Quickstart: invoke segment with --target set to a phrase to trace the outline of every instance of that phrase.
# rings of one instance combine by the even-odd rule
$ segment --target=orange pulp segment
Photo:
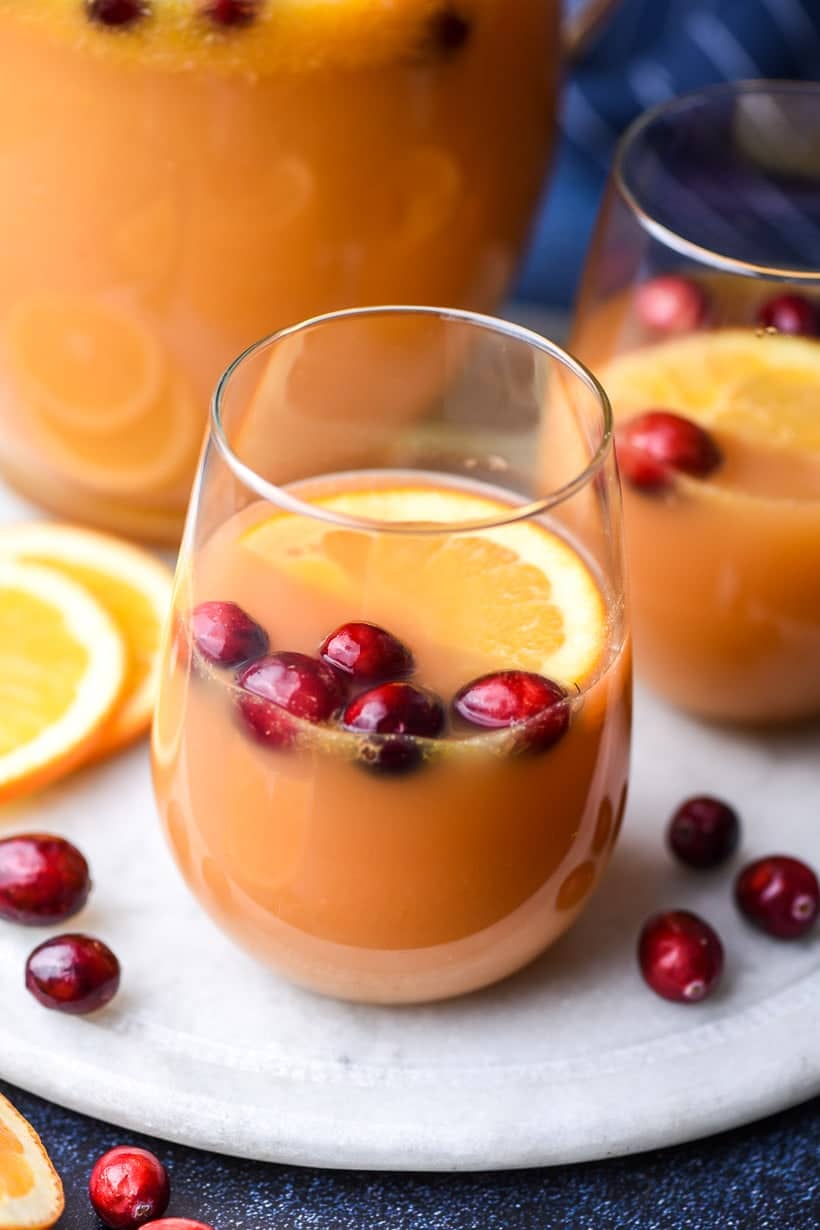
[[[41,522],[0,528],[0,559],[9,557],[57,569],[81,584],[111,616],[126,645],[126,672],[120,700],[101,730],[96,752],[108,753],[142,735],[150,725],[156,694],[162,626],[170,606],[173,577],[171,569],[156,557],[113,536],[72,526]]]
[[[369,618],[390,628],[410,609],[419,633],[441,645],[466,646],[495,666],[538,671],[568,686],[586,680],[600,662],[607,634],[603,595],[584,559],[565,539],[539,522],[528,520],[455,532],[458,523],[508,519],[514,508],[500,500],[436,487],[405,486],[372,490],[349,490],[312,500],[314,506],[329,513],[387,523],[406,532],[366,532],[309,516],[279,512],[244,532],[241,545],[308,586],[343,597],[351,606],[365,593]]]

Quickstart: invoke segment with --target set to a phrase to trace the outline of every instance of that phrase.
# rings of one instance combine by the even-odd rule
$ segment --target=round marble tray
[[[163,844],[152,801],[146,748],[138,748],[27,802],[0,811],[0,834],[46,828],[72,837],[91,860],[97,888],[76,925],[109,941],[124,963],[123,990],[108,1010],[84,1021],[46,1012],[22,989],[23,960],[42,932],[4,925],[0,937],[0,1074],[10,1081],[79,1111],[176,1141],[260,1159],[339,1167],[444,1170],[527,1166],[598,1158],[686,1140],[783,1108],[820,1090],[820,937],[785,945],[748,930],[730,901],[731,874],[696,875],[675,867],[663,849],[662,826],[672,806],[686,793],[715,790],[738,804],[745,822],[742,858],[782,849],[820,864],[818,732],[750,736],[697,726],[641,694],[638,700],[633,790],[621,842],[603,888],[574,930],[529,970],[488,991],[442,1005],[394,1010],[333,1003],[299,991],[256,966],[221,936],[188,896]],[[729,965],[722,990],[711,1002],[694,1007],[677,1007],[652,996],[637,976],[634,936],[647,913],[664,906],[689,906],[711,918],[724,937]],[[0,490],[0,520],[28,515],[24,506]]]

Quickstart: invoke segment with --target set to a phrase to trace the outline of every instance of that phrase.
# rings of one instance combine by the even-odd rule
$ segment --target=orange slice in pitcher
[[[158,342],[150,329],[125,311],[106,305],[91,297],[42,294],[17,303],[6,324],[6,339],[11,368],[25,399],[68,429],[107,434],[121,430],[140,418],[158,397],[163,379],[163,356]]]
[[[154,494],[185,478],[193,467],[204,419],[179,377],[169,373],[167,361],[154,330],[138,316],[90,297],[44,294],[18,303],[8,317],[3,338],[8,363],[32,438],[33,445],[62,476],[92,491],[122,498],[132,493]]]
[[[114,620],[126,646],[126,670],[122,693],[115,709],[101,731],[96,753],[110,752],[145,733],[151,721],[156,694],[159,665],[159,646],[163,623],[170,606],[173,575],[169,567],[154,556],[115,537],[77,527],[43,522],[0,528],[0,559],[12,558],[57,569],[82,584]]]
[[[0,1230],[50,1230],[60,1218],[64,1208],[64,1197],[62,1184],[39,1137],[31,1125],[6,1098],[0,1095]]]
[[[82,586],[53,569],[6,559],[0,561],[0,802],[47,785],[84,760],[118,700],[125,676],[126,662],[124,643],[111,617]]]
[[[308,587],[340,596],[353,613],[366,593],[368,618],[410,638],[420,632],[439,645],[466,646],[491,663],[540,672],[567,685],[587,679],[601,659],[606,637],[606,618],[603,595],[586,562],[567,541],[541,523],[530,520],[455,533],[366,534],[316,519],[282,513],[244,531],[242,545]],[[349,490],[315,500],[318,508],[359,518],[445,531],[456,523],[508,517],[513,509],[507,504],[487,497],[435,487],[406,486],[367,491]]]

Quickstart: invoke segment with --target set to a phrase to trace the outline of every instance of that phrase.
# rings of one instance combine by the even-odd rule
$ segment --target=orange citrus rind
[[[0,562],[0,801],[18,797],[49,784],[83,761],[118,700],[126,673],[126,653],[123,640],[112,618],[84,587],[53,569],[3,558]]]
[[[64,1195],[61,1181],[38,1135],[30,1124],[4,1096],[0,1095],[0,1230],[50,1230],[60,1218],[64,1209]]]
[[[99,602],[115,623],[126,645],[126,670],[121,695],[114,710],[100,730],[95,755],[109,753],[143,735],[150,725],[157,693],[162,625],[170,608],[173,579],[171,568],[152,554],[110,535],[70,525],[41,522],[0,527],[0,561],[7,558],[57,569],[79,583]]]
[[[459,531],[459,523],[509,519],[515,506],[487,496],[439,488],[410,485],[383,489],[343,491],[311,501],[322,510],[420,532],[366,534],[306,515],[279,513],[245,531],[240,544],[310,587],[339,596],[352,608],[366,589],[370,619],[399,627],[411,609],[416,626],[423,624],[437,644],[469,647],[499,668],[535,670],[569,687],[586,683],[601,662],[606,638],[606,614],[602,592],[587,563],[570,543],[543,522],[532,519]]]

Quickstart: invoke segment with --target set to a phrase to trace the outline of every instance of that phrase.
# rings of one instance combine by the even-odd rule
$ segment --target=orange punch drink
[[[540,188],[552,140],[558,67],[558,0],[101,0],[0,0],[0,166],[4,172],[0,204],[0,469],[26,496],[63,515],[145,538],[178,540],[214,381],[232,356],[265,332],[327,310],[374,302],[441,302],[488,311],[501,300],[509,284]]]
[[[671,103],[639,121],[625,138],[585,279],[573,340],[575,351],[598,373],[614,404],[618,456],[624,481],[626,532],[638,673],[672,702],[708,718],[745,722],[795,721],[820,715],[820,435],[820,273],[816,260],[820,220],[820,188],[804,167],[806,148],[820,153],[820,88],[807,85],[750,83],[721,87]]]
[[[491,983],[532,960],[566,929],[583,908],[606,868],[624,810],[630,727],[630,665],[621,576],[619,502],[605,398],[585,370],[547,341],[488,318],[423,309],[373,309],[320,318],[259,344],[236,363],[220,386],[208,445],[183,544],[153,737],[155,786],[163,822],[178,864],[192,891],[221,927],[274,969],[319,992],[365,1001],[408,1002],[448,997]],[[317,433],[313,399],[341,378],[332,356],[346,354],[346,395],[379,406],[381,431],[368,453],[317,474],[296,471],[297,441],[287,483],[275,483],[259,444],[261,418]],[[532,460],[550,439],[576,442],[577,452],[555,448],[563,468],[547,491]],[[577,384],[579,420],[561,414],[551,381]],[[429,378],[409,401],[406,356]],[[290,375],[285,383],[271,375],[282,364]]]

